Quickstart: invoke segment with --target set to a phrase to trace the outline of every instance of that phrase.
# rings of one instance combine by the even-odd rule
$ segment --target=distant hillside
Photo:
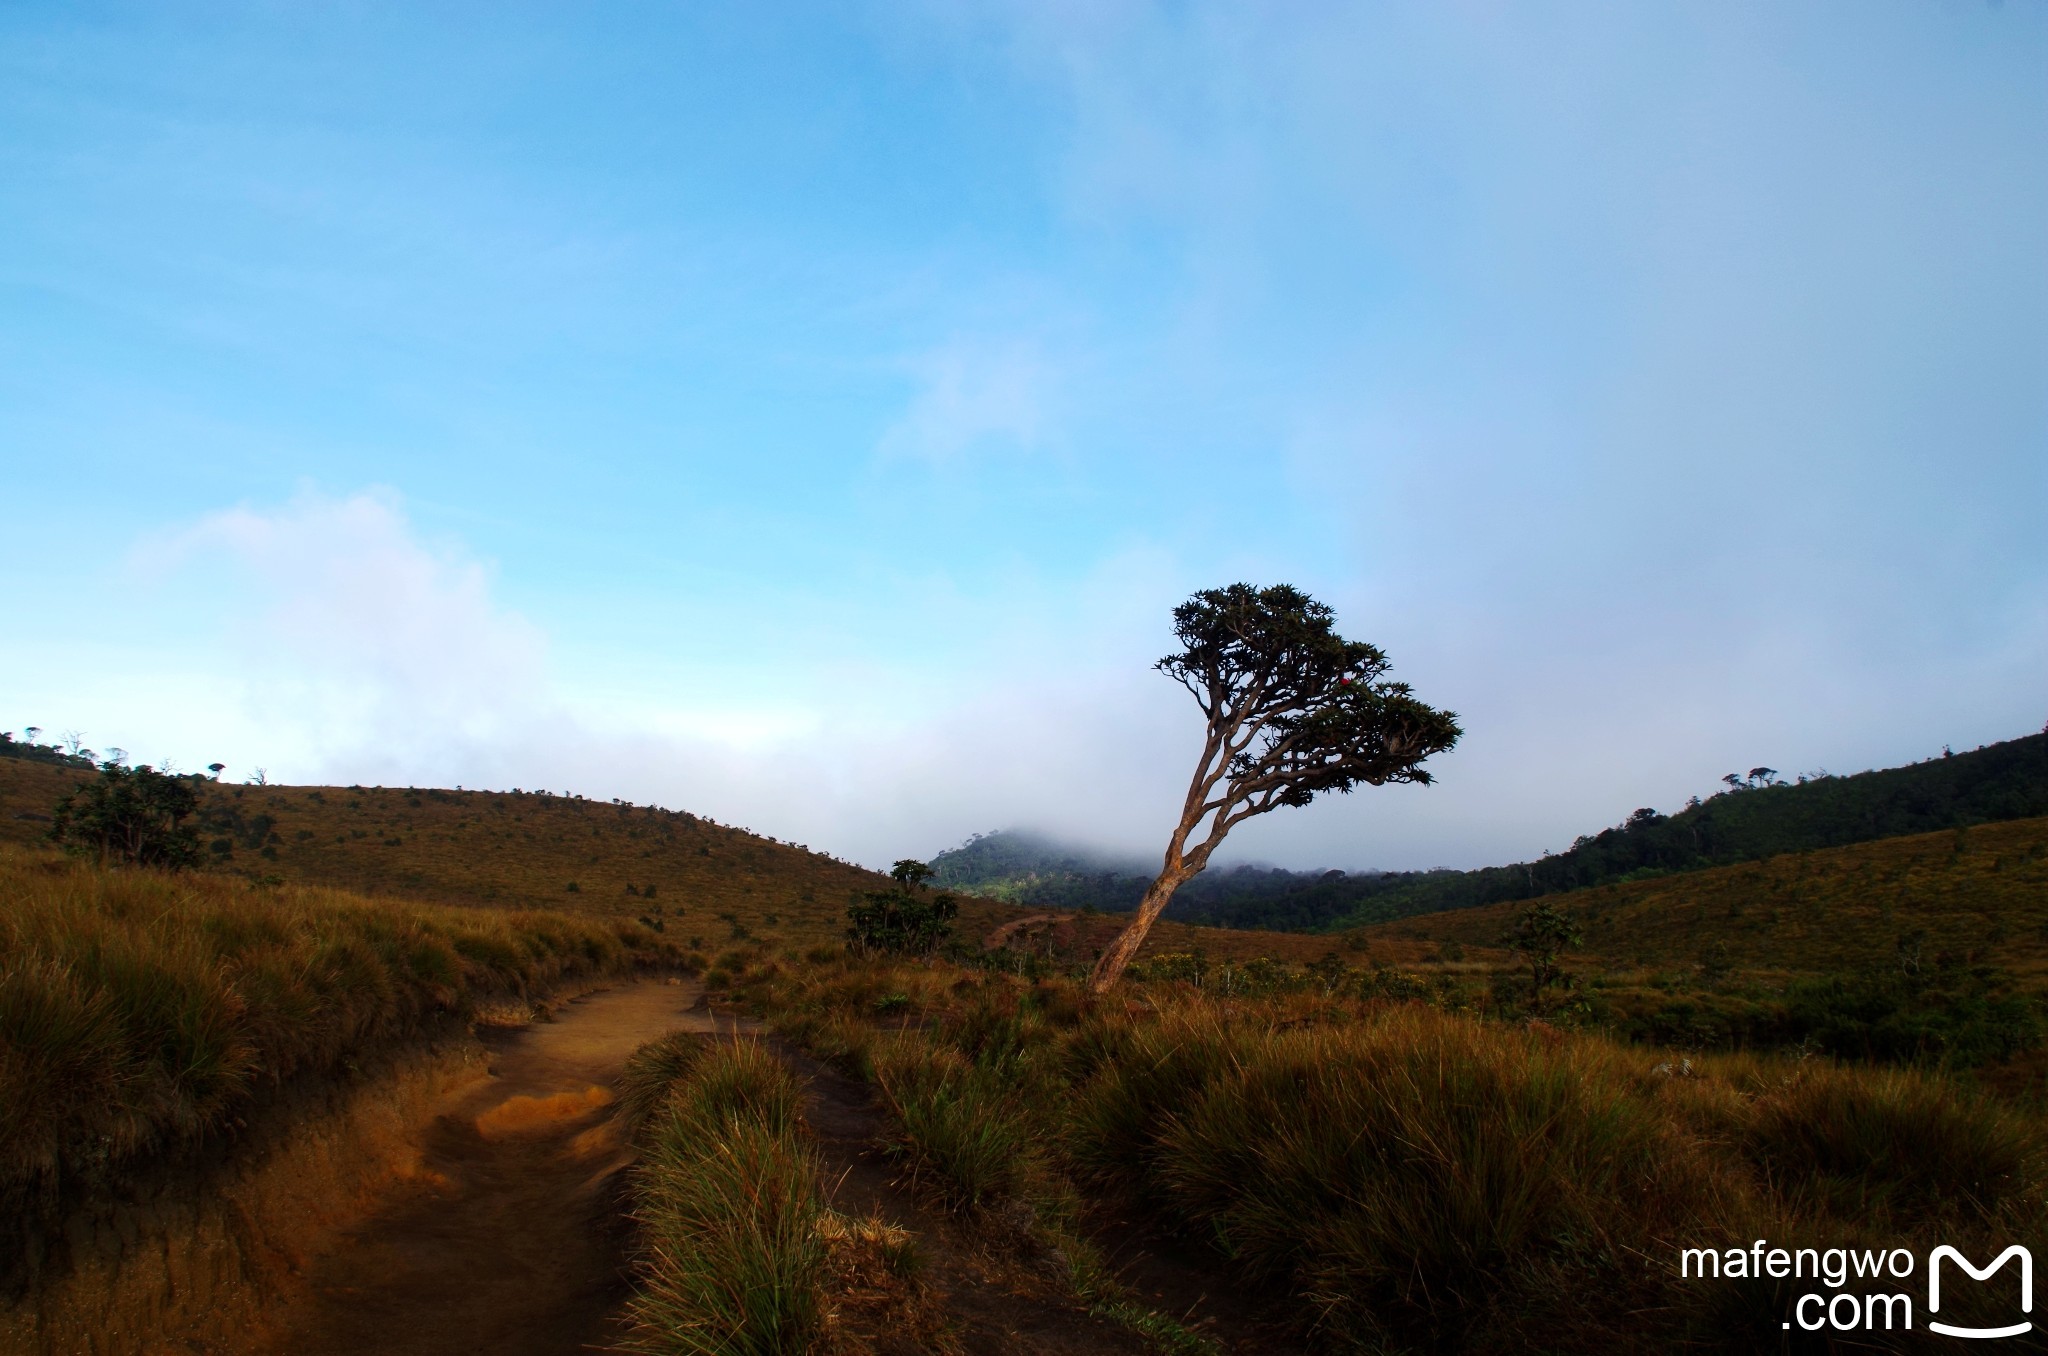
[[[1066,845],[1028,831],[1007,830],[978,835],[932,859],[936,880],[948,888],[1032,906],[1119,912],[1132,910],[1153,878],[1153,871],[1137,859]],[[1192,925],[1239,926],[1284,931],[1311,931],[1322,916],[1293,907],[1296,900],[1316,897],[1317,888],[1345,880],[1346,872],[1297,873],[1269,866],[1212,867],[1183,886],[1168,909],[1168,916]],[[1243,915],[1269,921],[1223,922]]]
[[[2048,733],[1897,768],[1845,776],[1816,775],[1788,783],[1764,775],[1668,815],[1641,808],[1619,826],[1579,838],[1568,851],[1534,861],[1477,870],[1390,873],[1296,872],[1257,867],[1211,870],[1184,886],[1168,913],[1186,922],[1223,927],[1325,931],[1453,909],[1463,909],[1887,838],[2048,815]],[[941,878],[953,886],[1019,902],[1116,911],[1133,907],[1151,876],[1143,864],[1079,852],[1026,833],[984,835],[934,859]]]
[[[714,948],[736,939],[735,930],[769,931],[794,942],[838,936],[850,894],[886,885],[886,878],[855,865],[680,811],[527,792],[485,792],[417,788],[224,785],[201,779],[197,823],[208,866],[214,870],[451,904],[549,908],[647,919],[688,944]],[[0,838],[33,843],[46,834],[56,798],[93,773],[91,769],[0,753]]]
[[[1133,908],[1149,878],[1139,860],[1060,843],[1040,834],[1018,830],[1000,830],[971,837],[960,846],[940,853],[931,860],[936,885],[995,898],[1041,906],[1121,911]]]

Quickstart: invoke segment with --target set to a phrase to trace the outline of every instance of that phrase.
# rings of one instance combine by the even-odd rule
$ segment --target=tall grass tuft
[[[1908,1227],[1997,1214],[2042,1189],[2045,1175],[2038,1135],[2022,1118],[1982,1096],[1965,1096],[1954,1084],[1914,1071],[1853,1069],[1825,1065],[1805,1069],[1757,1098],[1743,1134],[1744,1149],[1789,1196],[1821,1199],[1832,1213],[1880,1228],[1896,1224]]]
[[[810,1350],[824,1323],[827,1243],[821,1226],[825,1212],[820,1164],[799,1134],[800,1088],[775,1056],[752,1042],[709,1048],[696,1058],[676,1055],[673,1035],[639,1063],[644,1076],[663,1066],[683,1069],[644,1123],[635,1191],[644,1247],[640,1288],[633,1302],[632,1349],[653,1356],[788,1356]]]
[[[1155,1186],[1181,1221],[1200,1228],[1247,1273],[1295,1283],[1325,1334],[1353,1342],[1451,1340],[1468,1325],[1586,1318],[1575,1309],[1632,1289],[1641,1269],[1618,1265],[1679,1238],[1720,1231],[1707,1165],[1621,1072],[1584,1047],[1550,1047],[1521,1032],[1403,1008],[1373,1023],[1272,1035],[1253,1044],[1222,1036],[1214,1073],[1186,1103],[1153,1107],[1159,1134],[1150,1167]],[[1189,1048],[1219,1041],[1219,1032],[1184,1023],[1179,1034]]]
[[[622,1127],[629,1135],[634,1134],[667,1099],[675,1085],[690,1074],[702,1060],[709,1047],[701,1037],[686,1031],[674,1031],[640,1047],[629,1057],[622,1071],[618,1086],[618,1115]]]
[[[1039,1156],[1033,1131],[1010,1094],[1010,1087],[996,1070],[975,1064],[952,1048],[932,1046],[919,1038],[899,1036],[877,1044],[873,1054],[874,1079],[903,1135],[901,1150],[909,1159],[916,1174],[932,1182],[955,1208],[975,1209],[1020,1192],[1037,1167]]]

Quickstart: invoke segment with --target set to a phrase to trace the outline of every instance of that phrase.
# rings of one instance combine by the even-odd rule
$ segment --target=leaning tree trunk
[[[1088,988],[1091,993],[1103,994],[1116,984],[1145,941],[1150,928],[1189,874],[1169,868],[1157,877],[1140,902],[1135,917],[1112,942],[1099,959],[1090,977]]]

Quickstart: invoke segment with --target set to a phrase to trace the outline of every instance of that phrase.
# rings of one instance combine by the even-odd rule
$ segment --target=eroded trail
[[[475,1351],[508,1356],[557,1356],[610,1346],[627,1289],[622,1272],[624,1237],[618,1178],[628,1159],[611,1126],[613,1083],[633,1049],[668,1030],[715,1030],[694,981],[639,983],[589,995],[560,1008],[554,1020],[483,1038],[492,1047],[491,1078],[454,1097],[422,1145],[423,1172],[308,1270],[308,1294],[287,1319],[279,1356],[405,1356]]]

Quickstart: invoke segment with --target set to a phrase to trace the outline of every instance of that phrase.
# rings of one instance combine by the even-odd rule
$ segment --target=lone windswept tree
[[[1206,739],[1160,871],[1140,902],[1135,918],[1103,953],[1089,983],[1098,994],[1115,985],[1178,888],[1201,871],[1231,829],[1249,817],[1282,807],[1308,805],[1318,793],[1391,783],[1430,783],[1423,761],[1454,746],[1461,733],[1455,714],[1419,702],[1405,683],[1383,681],[1390,662],[1375,646],[1336,635],[1333,610],[1293,587],[1236,585],[1198,593],[1174,610],[1174,626],[1182,648],[1154,666],[1190,690],[1206,718]]]

